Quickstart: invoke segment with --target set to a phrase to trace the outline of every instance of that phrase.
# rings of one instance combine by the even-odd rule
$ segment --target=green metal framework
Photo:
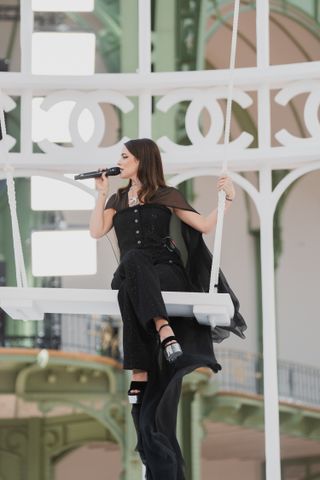
[[[10,480],[51,480],[53,467],[62,455],[87,443],[98,441],[107,441],[119,445],[123,467],[122,480],[137,480],[141,478],[141,468],[135,452],[135,435],[125,394],[127,383],[126,375],[121,371],[121,364],[107,358],[103,361],[98,357],[50,351],[48,363],[44,366],[37,350],[22,350],[0,349],[1,384],[0,391],[2,395],[15,395],[18,414],[21,403],[30,402],[38,407],[39,417],[7,419],[1,419],[0,450],[1,466],[0,473],[6,477],[10,471]],[[201,444],[205,434],[204,423],[222,421],[232,425],[263,430],[264,426],[262,395],[242,395],[236,392],[221,390],[204,368],[187,376],[184,381],[178,419],[178,434],[186,460],[189,480],[201,479],[200,457]],[[320,409],[296,406],[281,402],[280,409],[281,434],[320,441]],[[76,409],[77,413],[68,413],[63,416],[47,416],[49,412],[53,413],[58,405]],[[22,471],[22,464],[27,467]]]

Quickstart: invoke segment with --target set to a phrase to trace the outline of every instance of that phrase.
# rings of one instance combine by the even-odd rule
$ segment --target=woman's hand
[[[96,188],[99,193],[95,206],[92,212],[90,217],[90,221],[89,230],[92,237],[96,239],[100,238],[104,235],[109,232],[113,225],[113,217],[116,212],[115,210],[111,208],[105,209],[106,198],[108,191],[109,186],[109,182],[108,177],[104,173],[99,177],[95,178],[95,182]],[[103,169],[99,169],[100,172]]]
[[[106,176],[104,172],[100,177],[95,178],[95,186],[99,193],[107,194],[109,189],[109,180],[107,176]],[[99,169],[100,172],[103,169]]]
[[[223,190],[225,192],[227,200],[232,201],[235,197],[235,190],[231,178],[225,175],[219,177],[217,186],[219,191]]]
[[[195,212],[191,211],[174,208],[175,214],[184,222],[200,232],[205,234],[209,233],[215,229],[217,221],[217,208],[211,211],[211,213],[206,217]],[[235,190],[231,178],[223,174],[218,180],[217,185],[219,191],[223,190],[226,194],[226,198],[230,201],[225,202],[225,212],[229,209],[231,205],[231,201],[235,198]]]

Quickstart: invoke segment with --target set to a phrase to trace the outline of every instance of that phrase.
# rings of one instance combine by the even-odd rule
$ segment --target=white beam
[[[31,74],[32,56],[32,44],[33,22],[32,0],[24,0],[20,2],[20,17],[23,21],[20,22],[20,38],[21,60],[21,74]]]
[[[14,176],[21,176],[40,175],[46,171],[72,173],[86,169],[100,168],[102,164],[110,168],[118,159],[120,151],[112,151],[102,148],[92,149],[92,158],[81,156],[82,152],[78,149],[73,149],[57,156],[43,153],[33,153],[25,154],[12,152],[7,155],[10,165],[15,166]],[[267,167],[271,169],[292,169],[306,165],[319,162],[320,158],[320,149],[317,143],[306,145],[302,144],[290,147],[274,147],[267,149],[247,149],[236,151],[229,161],[229,170],[237,172],[254,171]],[[198,149],[190,150],[183,153],[171,151],[167,153],[162,153],[165,174],[181,173],[194,168],[195,174],[200,169],[207,168],[211,169],[213,175],[216,169],[221,170],[221,154],[213,148],[209,149],[205,147]],[[0,168],[6,164],[8,160],[0,158]],[[0,178],[4,178],[3,174],[0,169]]]
[[[279,423],[279,410],[276,334],[275,293],[274,258],[273,231],[273,213],[272,190],[272,172],[269,168],[260,172],[260,221],[261,243],[261,267],[262,289],[263,333],[263,367],[264,401],[265,441],[266,471],[266,480],[281,480],[280,430]]]
[[[268,167],[260,171],[260,208],[261,252],[262,300],[263,324],[263,360],[265,440],[266,472],[266,480],[281,480],[281,473],[280,439],[279,416],[276,334],[274,261],[273,230],[272,191],[272,169]],[[270,62],[269,0],[257,0],[256,7],[257,70],[269,68]],[[259,148],[271,148],[271,121],[270,84],[264,79],[258,89],[258,136]]]
[[[95,89],[112,89],[130,94],[138,93],[142,90],[149,89],[155,94],[178,88],[195,87],[202,88],[216,86],[225,86],[229,82],[231,74],[227,68],[218,70],[171,72],[100,74],[89,76],[61,76],[33,75],[24,73],[8,72],[0,72],[0,85],[9,95],[18,93],[29,88],[36,90],[36,94],[40,95],[51,90],[61,89],[65,90],[72,89],[90,90]],[[263,82],[268,82],[269,86],[274,89],[281,88],[290,82],[320,78],[320,61],[314,61],[264,67],[236,68],[234,76],[234,84],[246,90],[255,90]]]
[[[145,74],[151,72],[151,0],[139,0],[139,60],[139,74]]]
[[[117,298],[118,291],[113,290],[51,288],[35,288],[0,287],[0,307],[15,319],[30,319],[34,313],[36,319],[42,319],[44,313],[92,314],[104,314],[121,316]],[[224,294],[189,292],[162,292],[163,297],[169,316],[185,316],[190,317],[195,316],[201,324],[209,325],[213,328],[218,325],[223,326],[229,326],[234,313],[234,308],[229,294]]]

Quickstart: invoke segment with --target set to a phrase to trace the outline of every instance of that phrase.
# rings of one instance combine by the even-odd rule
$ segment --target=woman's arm
[[[174,211],[177,216],[185,223],[189,225],[202,233],[207,233],[211,232],[215,228],[217,221],[217,207],[206,217],[195,212],[175,208]],[[225,176],[221,176],[218,181],[218,190],[224,190],[226,194],[225,211],[229,209],[235,196],[235,191],[232,182],[230,178]]]
[[[95,179],[96,187],[99,193],[97,201],[94,209],[91,214],[89,226],[90,235],[96,239],[100,238],[104,235],[110,231],[113,225],[113,217],[116,212],[113,208],[109,208],[105,210],[105,205],[108,189],[108,178],[104,175],[100,176],[102,177]]]

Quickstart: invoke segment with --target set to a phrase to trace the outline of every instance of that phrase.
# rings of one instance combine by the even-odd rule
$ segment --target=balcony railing
[[[219,383],[221,389],[229,391],[236,391],[242,393],[263,394],[263,380],[262,359],[261,355],[252,353],[230,350],[219,350],[218,357],[223,367],[221,374],[219,374]],[[279,396],[280,400],[300,404],[320,407],[320,369],[282,360],[278,360],[278,380]]]
[[[122,356],[121,349],[122,330],[118,319],[107,316],[72,315],[55,315],[54,318],[47,318],[47,328],[43,328],[40,321],[38,326],[43,329],[38,334],[29,336],[17,335],[5,335],[1,340],[1,344],[6,347],[43,348],[74,352],[80,352],[108,356],[121,361]],[[261,355],[233,350],[219,348],[216,355],[223,367],[222,371],[217,377],[221,390],[250,394],[263,394],[263,383],[262,360]],[[279,400],[300,404],[320,407],[320,369],[291,362],[278,360]]]
[[[4,334],[3,338],[0,338],[0,345],[6,347],[55,349],[70,352],[80,352],[99,355],[108,356],[121,361],[122,356],[120,347],[122,331],[119,319],[114,319],[109,316],[102,316],[63,314],[46,314],[44,322],[38,322],[38,332],[32,335],[10,334]]]

